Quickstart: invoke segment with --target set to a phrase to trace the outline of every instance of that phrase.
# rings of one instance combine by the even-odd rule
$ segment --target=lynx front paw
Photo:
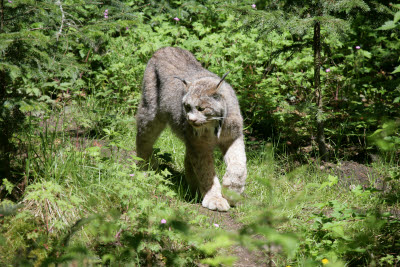
[[[202,204],[202,206],[211,210],[225,211],[229,210],[230,206],[228,202],[225,198],[217,196],[213,196],[207,197],[207,196],[203,199]]]

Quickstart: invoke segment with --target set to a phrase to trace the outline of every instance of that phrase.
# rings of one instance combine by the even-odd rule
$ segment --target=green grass
[[[293,168],[294,163],[284,156],[278,156],[271,143],[259,143],[257,148],[247,145],[248,177],[245,193],[239,205],[229,211],[229,215],[242,224],[244,230],[239,233],[226,233],[220,229],[215,229],[214,223],[224,224],[225,217],[215,212],[207,215],[200,211],[199,196],[190,196],[184,181],[184,145],[168,129],[163,132],[156,144],[157,156],[162,163],[159,171],[139,172],[134,154],[135,128],[134,116],[123,109],[102,108],[90,97],[86,102],[70,105],[67,112],[63,109],[50,111],[46,115],[48,123],[33,118],[20,138],[30,146],[27,161],[22,161],[28,183],[17,212],[10,201],[3,201],[2,214],[7,215],[2,219],[0,258],[1,265],[32,263],[54,263],[107,264],[116,265],[123,264],[142,265],[147,263],[180,266],[190,266],[202,261],[216,265],[223,263],[228,264],[233,260],[221,254],[230,245],[235,244],[261,251],[276,265],[317,266],[325,259],[336,265],[385,265],[398,262],[400,220],[389,213],[400,210],[399,197],[398,162],[375,162],[369,167],[375,172],[369,176],[369,186],[359,187],[355,184],[352,189],[342,186],[333,172],[321,170],[319,164],[312,162]],[[215,152],[218,177],[222,177],[225,169],[220,152]],[[385,192],[373,190],[374,182],[383,177],[387,179]],[[271,245],[283,248],[274,253],[266,252],[265,245]],[[167,224],[161,224],[161,219],[166,219]]]

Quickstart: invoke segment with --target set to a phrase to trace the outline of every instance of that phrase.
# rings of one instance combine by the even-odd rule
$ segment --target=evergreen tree
[[[357,13],[361,12],[368,13],[373,5],[375,9],[384,9],[384,5],[375,1],[351,0],[330,1],[330,0],[288,0],[284,1],[267,1],[263,3],[257,2],[250,8],[251,2],[237,4],[232,7],[244,22],[245,28],[250,27],[255,27],[259,29],[261,39],[273,31],[283,32],[288,30],[292,35],[294,40],[298,40],[292,46],[285,49],[298,49],[299,47],[312,46],[314,53],[314,79],[313,83],[316,108],[315,117],[316,135],[316,139],[319,149],[319,153],[322,159],[327,160],[329,155],[327,151],[324,133],[324,111],[323,94],[320,81],[321,59],[321,46],[325,36],[321,36],[321,29],[324,29],[324,34],[334,36],[338,38],[346,36],[351,30],[352,19]],[[302,38],[311,31],[313,32],[313,39],[311,44]]]
[[[140,8],[133,4],[119,1],[107,1],[107,5],[99,2],[89,2],[82,0],[74,0],[70,1],[56,0],[34,1],[28,0],[8,1],[0,0],[0,166],[0,176],[6,177],[10,175],[10,154],[12,146],[9,140],[14,132],[21,126],[24,114],[54,102],[54,98],[61,93],[79,91],[86,83],[84,72],[92,67],[87,60],[95,54],[102,54],[108,39],[115,33],[123,31],[125,28],[138,20],[138,12],[133,12]]]

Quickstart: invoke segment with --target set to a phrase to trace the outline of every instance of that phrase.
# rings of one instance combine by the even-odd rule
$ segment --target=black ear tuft
[[[228,71],[228,72],[224,74],[217,86],[216,88],[218,91],[219,87],[223,84],[222,83],[226,77],[229,73],[231,71]]]

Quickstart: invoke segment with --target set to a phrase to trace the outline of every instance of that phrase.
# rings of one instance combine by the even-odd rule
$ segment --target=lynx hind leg
[[[224,160],[226,164],[226,172],[223,178],[223,187],[233,191],[240,195],[244,191],[247,174],[245,148],[244,144],[243,135],[234,141],[230,146],[222,146],[222,151],[224,155]],[[228,197],[229,203],[234,204],[234,200]]]
[[[160,120],[153,115],[148,113],[146,110],[141,110],[139,109],[137,117],[137,127],[136,144],[137,156],[145,160],[146,161],[139,164],[143,167],[149,162],[151,168],[156,169],[158,166],[157,160],[153,156],[153,146],[160,134],[166,126],[166,123]]]
[[[206,151],[206,152],[199,150],[195,151],[188,149],[185,160],[185,167],[187,179],[188,183],[192,186],[196,186],[200,191],[203,197],[202,206],[211,210],[226,211],[231,207],[228,202],[222,195],[221,190],[221,186],[217,176],[215,174],[213,157],[212,151]]]
[[[142,97],[137,114],[137,129],[136,144],[137,156],[145,160],[145,162],[150,162],[151,167],[156,168],[157,164],[156,160],[152,156],[153,150],[153,146],[158,137],[166,125],[165,121],[159,118],[158,113],[158,85],[157,83],[158,79],[155,67],[154,59],[150,59],[146,67],[143,79]],[[142,167],[145,164],[141,163]]]

